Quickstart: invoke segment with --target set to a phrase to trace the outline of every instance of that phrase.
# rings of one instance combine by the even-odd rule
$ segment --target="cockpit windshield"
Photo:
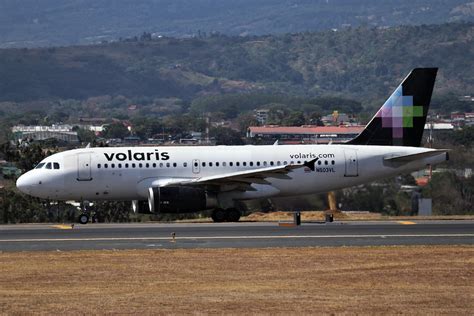
[[[57,162],[52,162],[54,163],[48,162],[41,162],[34,168],[37,169],[56,169],[56,170],[60,169],[60,164]]]

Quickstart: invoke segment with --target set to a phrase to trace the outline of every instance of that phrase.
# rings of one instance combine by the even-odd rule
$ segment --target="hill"
[[[388,29],[366,28],[354,28],[341,31],[332,31],[275,36],[243,37],[216,36],[187,39],[162,38],[153,40],[146,34],[137,40],[96,45],[37,49],[0,49],[0,101],[19,101],[69,99],[83,99],[104,95],[142,98],[177,98],[190,101],[215,95],[249,93],[311,97],[328,95],[351,98],[366,102],[381,101],[407,72],[414,67],[433,66],[441,67],[435,90],[437,94],[456,93],[469,94],[474,91],[474,65],[468,61],[474,59],[474,24],[463,23],[441,25],[396,27]]]
[[[97,43],[106,40],[116,40],[120,37],[131,37],[144,31],[170,37],[185,37],[206,33],[217,32],[229,35],[256,35],[328,30],[334,28],[355,27],[363,25],[370,27],[387,27],[401,25],[416,25],[442,23],[463,20],[473,21],[474,15],[474,4],[467,0],[390,0],[386,1],[372,0],[255,0],[207,0],[203,1],[187,0],[123,0],[119,1],[101,0],[22,0],[21,4],[15,0],[5,0],[0,2],[0,47],[31,47]]]

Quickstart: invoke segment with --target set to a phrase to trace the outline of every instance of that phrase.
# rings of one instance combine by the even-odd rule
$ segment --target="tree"
[[[33,168],[42,160],[47,156],[43,151],[43,150],[40,144],[36,143],[31,143],[21,149],[19,157],[16,163],[19,168],[23,170],[29,170]]]
[[[92,143],[96,140],[96,136],[94,132],[92,131],[80,128],[81,129],[77,129],[77,131],[78,137],[81,142],[88,143]]]
[[[300,126],[305,124],[305,117],[303,113],[299,111],[296,111],[291,113],[282,120],[282,124],[288,126]]]
[[[215,138],[216,142],[216,145],[240,145],[244,144],[240,133],[229,128],[222,127],[219,127],[211,129],[210,133],[211,137]]]
[[[109,138],[119,138],[121,139],[127,136],[129,133],[128,129],[122,123],[118,122],[117,123],[113,123],[108,125],[104,128],[103,135],[104,137]]]

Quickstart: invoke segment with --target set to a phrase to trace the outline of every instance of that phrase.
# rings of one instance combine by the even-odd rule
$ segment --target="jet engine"
[[[132,209],[134,213],[143,214],[151,214],[149,207],[149,204],[147,200],[133,200],[132,203]]]
[[[149,193],[148,202],[150,211],[154,213],[188,213],[202,211],[208,209],[214,208],[218,206],[216,196],[207,192],[205,189],[200,188],[181,186],[167,186],[165,187],[153,187],[149,188]]]

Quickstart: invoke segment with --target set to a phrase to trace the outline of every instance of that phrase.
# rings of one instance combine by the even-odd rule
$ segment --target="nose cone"
[[[26,194],[30,194],[31,193],[31,189],[33,185],[33,180],[31,176],[27,173],[22,175],[17,179],[16,185],[18,189],[22,192]]]

